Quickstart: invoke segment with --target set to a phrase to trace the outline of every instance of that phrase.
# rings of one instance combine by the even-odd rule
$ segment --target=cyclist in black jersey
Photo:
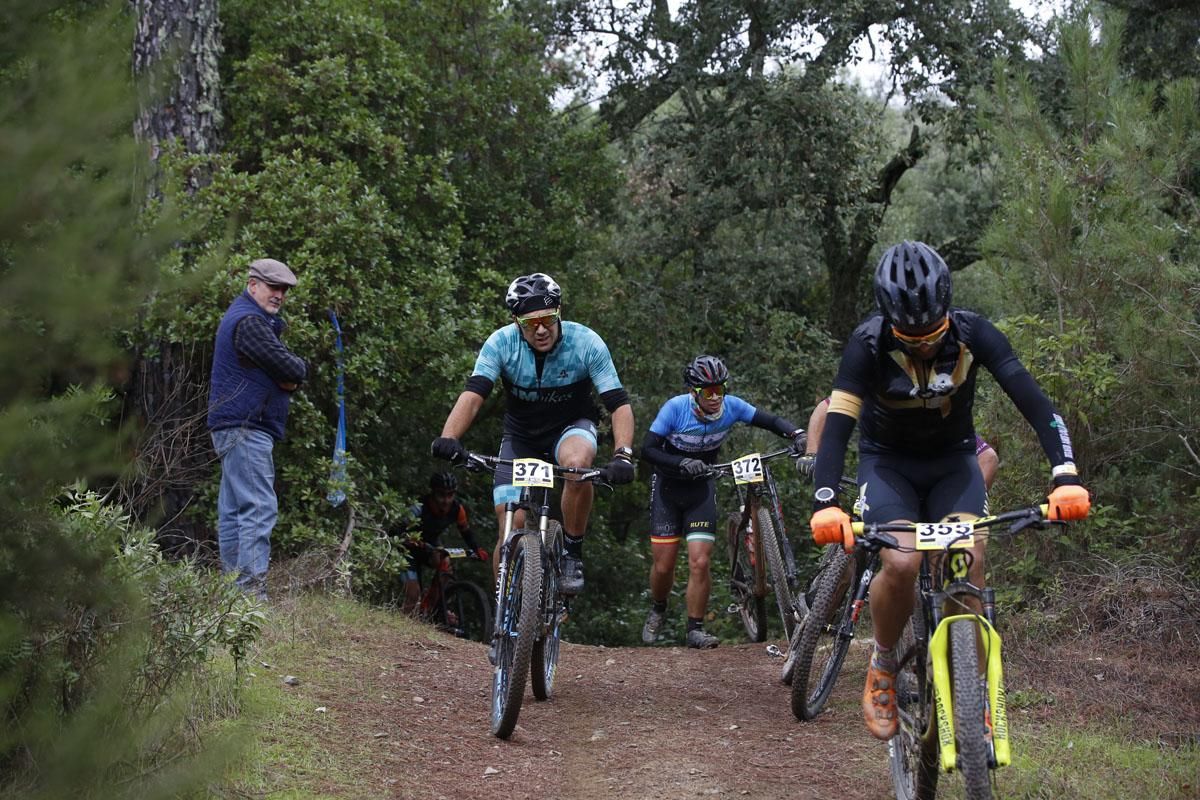
[[[480,547],[470,524],[467,508],[457,497],[458,480],[453,472],[438,472],[430,476],[430,490],[419,503],[411,507],[399,533],[404,536],[409,558],[409,569],[402,574],[404,594],[402,610],[409,612],[414,610],[420,600],[420,569],[424,566],[432,567],[435,573],[442,568],[443,555],[440,551],[442,533],[450,527],[455,526],[469,553],[480,561],[488,561],[490,557],[486,549]]]
[[[850,436],[856,422],[860,428],[858,484],[865,522],[921,521],[978,517],[984,512],[984,484],[976,456],[972,413],[977,369],[984,365],[1034,429],[1051,465],[1051,517],[1059,519],[1083,519],[1091,502],[1077,475],[1070,438],[1064,420],[1014,353],[1006,337],[981,315],[952,307],[950,270],[934,249],[920,242],[903,242],[890,248],[878,263],[873,284],[880,312],[858,326],[845,346],[814,467],[814,514],[809,522],[817,545],[839,542],[849,551],[855,545],[849,515],[837,506],[836,489]],[[913,587],[922,556],[888,549],[882,552],[884,566],[869,588],[875,643],[863,697],[864,720],[874,737],[888,740],[896,731],[894,648],[912,609]],[[976,545],[970,580],[983,587],[983,541]],[[899,534],[900,545],[911,551],[914,536]]]
[[[831,398],[826,397],[816,404],[808,419],[805,458],[798,460],[798,466],[801,473],[811,477],[816,452],[819,444]],[[984,483],[985,492],[990,492],[1000,463],[998,454],[994,447],[976,432],[975,439],[975,453],[981,472]]]

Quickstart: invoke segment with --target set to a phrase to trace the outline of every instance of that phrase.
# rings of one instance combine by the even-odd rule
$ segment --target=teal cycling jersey
[[[486,396],[497,381],[502,381],[506,395],[505,432],[524,438],[538,438],[560,429],[581,417],[599,422],[599,411],[592,397],[593,387],[597,393],[624,392],[607,346],[597,333],[581,324],[563,320],[558,341],[547,354],[538,354],[525,340],[516,324],[510,324],[493,332],[480,350],[467,388]]]

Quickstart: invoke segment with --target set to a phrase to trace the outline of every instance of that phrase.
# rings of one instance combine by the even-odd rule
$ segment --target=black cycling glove
[[[453,463],[464,463],[467,459],[467,451],[458,439],[450,437],[439,437],[432,442],[431,448],[431,452],[433,456],[447,460]]]
[[[699,459],[689,458],[685,457],[680,460],[678,467],[681,473],[685,476],[692,479],[703,477],[707,472],[709,468],[705,462]]]
[[[631,483],[635,477],[635,469],[633,464],[628,458],[617,456],[608,464],[604,471],[605,475],[605,480],[612,485],[621,485]]]

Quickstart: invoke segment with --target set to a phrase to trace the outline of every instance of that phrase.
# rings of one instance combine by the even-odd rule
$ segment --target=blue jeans
[[[236,582],[244,591],[266,600],[266,582],[270,553],[270,535],[277,519],[278,505],[274,489],[273,438],[265,432],[247,428],[220,429],[211,433],[214,448],[221,459],[222,471],[218,502],[218,540],[223,572],[236,574]]]

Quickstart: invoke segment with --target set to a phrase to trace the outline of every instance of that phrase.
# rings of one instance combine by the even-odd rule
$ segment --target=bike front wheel
[[[791,709],[797,720],[812,720],[822,711],[828,701],[851,641],[849,627],[853,594],[854,560],[838,545],[830,545],[822,559],[824,566],[814,578],[810,609],[798,631],[795,660],[792,669]]]
[[[761,540],[754,532],[741,527],[742,514],[730,514],[728,520],[728,532],[730,548],[730,592],[735,606],[750,641],[761,642],[765,640],[767,631],[766,604],[764,596],[756,592],[756,567],[762,569]]]
[[[541,544],[535,532],[526,531],[513,541],[499,612],[497,654],[492,683],[491,731],[497,737],[507,739],[515,728],[522,701],[533,648],[541,622],[540,602],[543,582]]]
[[[758,530],[773,586],[774,594],[782,622],[785,639],[789,641],[794,636],[798,622],[796,603],[793,597],[784,558],[781,539],[782,533],[776,525],[769,510],[764,506],[760,506],[757,513]]]
[[[490,599],[479,586],[467,581],[453,581],[445,588],[446,625],[456,636],[478,642],[489,642],[492,634],[493,617]]]
[[[560,626],[564,609],[563,600],[559,593],[559,571],[558,562],[562,552],[562,526],[556,521],[550,521],[546,536],[545,560],[543,568],[545,574],[543,607],[545,611],[542,630],[534,646],[531,662],[533,694],[537,700],[546,700],[551,696],[560,650]]]
[[[980,676],[975,623],[967,618],[950,622],[951,682],[954,724],[957,753],[957,769],[962,773],[966,797],[970,800],[990,800],[992,796],[989,767],[989,751],[984,690],[985,684]]]

